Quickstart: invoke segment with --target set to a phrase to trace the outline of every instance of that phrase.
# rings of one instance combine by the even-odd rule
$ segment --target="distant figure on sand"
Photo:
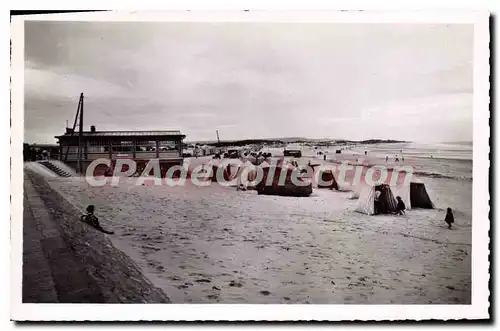
[[[452,209],[448,207],[447,210],[446,216],[445,217],[445,221],[448,225],[448,228],[451,229],[452,222],[453,224],[454,222],[454,217],[452,211]]]
[[[324,161],[326,161],[326,155],[325,153],[323,157]]]
[[[388,162],[388,156],[385,157],[386,162]]]
[[[399,215],[404,215],[405,213],[405,205],[400,196],[397,196],[396,199],[397,199],[396,214]]]
[[[81,216],[81,221],[86,223],[96,229],[104,233],[109,234],[114,234],[114,232],[108,231],[102,228],[99,223],[98,219],[94,214],[94,209],[95,209],[94,205],[89,205],[86,210],[87,214]]]

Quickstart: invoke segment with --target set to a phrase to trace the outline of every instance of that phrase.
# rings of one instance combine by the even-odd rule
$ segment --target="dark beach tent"
[[[214,182],[218,182],[218,180],[217,175],[219,171],[222,171],[223,179],[226,182],[231,181],[233,178],[232,169],[229,165],[225,167],[223,167],[219,165],[212,165],[212,171],[211,176],[212,176],[211,180]]]
[[[237,180],[237,186],[239,187],[243,187],[246,189],[255,189],[255,185],[254,181],[256,180],[257,176],[257,167],[251,164],[247,165],[240,166],[237,170],[234,178]]]
[[[276,166],[262,166],[263,174],[262,180],[256,185],[256,187],[258,194],[269,195],[289,196],[296,197],[306,197],[312,194],[312,183],[310,182],[304,185],[295,185],[292,180],[294,169],[292,168]],[[279,181],[283,173],[284,179],[285,177],[284,183],[280,185]],[[272,182],[268,186],[268,177],[273,175]]]
[[[433,209],[434,205],[428,193],[424,183],[417,178],[413,178],[409,184],[402,184],[392,187],[395,196],[400,196],[405,204],[406,209],[418,208]]]
[[[392,213],[396,211],[396,200],[394,195],[389,185],[385,184],[374,186],[366,186],[361,189],[359,197],[357,206],[355,211],[369,215],[373,215],[375,212],[375,191],[380,191],[381,193],[379,198],[380,206],[380,213],[385,214]]]
[[[428,194],[424,183],[420,182],[410,182],[410,202],[412,208],[418,208],[433,209],[434,205],[431,200]]]

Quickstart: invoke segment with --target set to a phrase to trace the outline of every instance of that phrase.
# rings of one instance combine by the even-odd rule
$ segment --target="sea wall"
[[[94,286],[96,295],[92,301],[96,303],[169,303],[170,301],[166,294],[160,289],[154,286],[143,274],[138,266],[133,262],[131,258],[114,246],[106,235],[94,229],[80,221],[81,211],[48,184],[45,178],[28,170],[25,174],[47,208],[49,216],[54,223],[59,235],[66,244],[65,248],[74,256],[80,270],[86,274],[81,276],[90,280],[89,286]],[[72,282],[69,276],[64,285],[68,287],[68,283]],[[60,287],[56,281],[55,288]]]

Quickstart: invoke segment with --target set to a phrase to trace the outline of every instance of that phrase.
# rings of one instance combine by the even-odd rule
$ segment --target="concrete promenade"
[[[103,302],[99,287],[86,273],[74,252],[64,239],[59,226],[54,220],[45,204],[35,189],[29,178],[24,180],[23,251],[23,303],[68,303]]]
[[[79,213],[58,193],[53,190],[44,178],[25,171],[23,210],[23,258],[22,303],[169,303],[169,299],[162,291],[154,286],[142,273],[135,263],[125,254],[114,247],[106,235],[79,221]]]

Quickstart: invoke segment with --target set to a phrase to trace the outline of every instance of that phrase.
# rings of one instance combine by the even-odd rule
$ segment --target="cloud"
[[[226,139],[287,136],[326,137],[356,139],[393,134],[411,140],[419,140],[421,131],[409,129],[398,131],[410,121],[415,126],[437,127],[447,127],[438,133],[429,131],[426,136],[440,140],[443,132],[452,137],[458,131],[471,136],[464,123],[472,119],[472,105],[464,100],[472,93],[472,54],[473,26],[460,25],[322,24],[222,23],[67,22],[26,22],[25,112],[27,140],[44,138],[44,142],[53,141],[53,136],[62,133],[65,119],[73,120],[80,92],[85,93],[85,124],[96,124],[102,130],[181,129],[191,140],[212,139],[217,128]]]

